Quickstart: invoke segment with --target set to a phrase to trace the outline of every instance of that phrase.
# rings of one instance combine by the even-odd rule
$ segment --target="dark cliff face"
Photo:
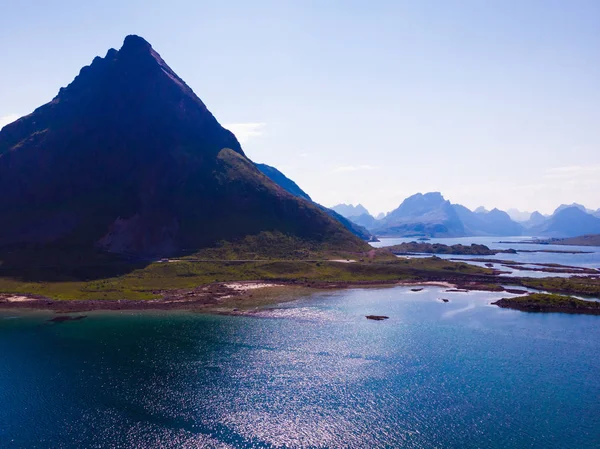
[[[356,239],[316,207],[290,195],[260,173],[246,157],[234,135],[222,127],[198,97],[167,65],[144,39],[128,35],[120,51],[110,49],[105,58],[98,57],[50,102],[0,131],[0,192],[0,245],[23,243],[60,244],[85,247],[94,245],[113,251],[152,255],[167,254],[211,245],[219,241],[239,238],[264,231],[277,231],[305,239],[337,245],[356,244]]]

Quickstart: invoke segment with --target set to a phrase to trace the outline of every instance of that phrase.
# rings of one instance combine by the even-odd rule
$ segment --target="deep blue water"
[[[406,287],[320,293],[264,312],[255,317],[209,316],[190,313],[93,313],[81,321],[50,323],[46,312],[0,313],[0,447],[34,448],[201,447],[228,448],[294,447],[339,448],[595,448],[600,447],[600,317],[553,314],[532,314],[500,309],[488,303],[503,295],[482,292],[450,293],[433,286],[413,293]],[[385,314],[391,319],[379,322],[365,320],[366,314]]]

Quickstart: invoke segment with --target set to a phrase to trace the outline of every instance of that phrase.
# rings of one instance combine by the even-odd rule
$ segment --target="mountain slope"
[[[0,138],[0,245],[30,244],[55,245],[82,248],[98,247],[110,251],[156,256],[210,246],[224,240],[236,240],[265,231],[280,233],[328,247],[364,249],[365,245],[315,205],[291,195],[261,173],[245,155],[234,135],[221,126],[198,97],[167,65],[145,40],[136,36],[128,36],[119,52],[111,48],[104,59],[98,57],[49,103],[2,129]]]
[[[294,181],[290,179],[277,169],[273,167],[266,164],[255,163],[256,166],[262,173],[289,193],[297,197],[302,198],[308,201],[313,202],[309,195],[300,188]]]
[[[354,235],[364,240],[373,240],[373,235],[364,227],[352,221],[333,210],[313,202],[309,195],[305,192],[294,182],[277,169],[266,164],[255,164],[260,171],[289,193],[295,196],[306,200],[314,204],[323,211],[336,220]]]

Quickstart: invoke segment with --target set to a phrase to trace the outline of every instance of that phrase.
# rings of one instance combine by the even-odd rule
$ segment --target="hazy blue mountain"
[[[424,194],[419,193],[404,200],[401,205],[378,222],[375,231],[376,235],[387,236],[431,236],[444,237],[465,235],[464,226],[450,202],[444,199],[438,191]]]
[[[78,76],[50,102],[0,130],[0,245],[50,245],[81,250],[100,248],[108,251],[148,256],[171,254],[214,245],[222,241],[233,241],[265,231],[279,233],[329,248],[365,248],[364,243],[315,205],[288,193],[262,174],[246,156],[235,136],[221,125],[197,96],[145,40],[137,36],[128,36],[120,50],[110,49],[104,58],[96,57],[90,66],[82,68]]]
[[[600,207],[599,209],[595,211],[593,215],[599,218],[600,218]]]
[[[559,207],[552,216],[547,219],[541,225],[530,228],[530,232],[534,235],[553,237],[572,237],[590,234],[600,234],[600,218],[594,216],[586,212],[576,205],[569,207]]]
[[[563,210],[568,208],[575,207],[587,213],[592,213],[592,215],[594,211],[587,209],[584,205],[576,203],[571,203],[573,204],[562,204],[555,210],[553,214],[555,214]]]
[[[386,215],[387,214],[382,212],[378,214],[375,218],[378,220],[379,220],[383,219]],[[600,213],[600,208],[599,211]]]
[[[479,206],[472,212],[479,214],[484,214],[490,212],[483,206]]]
[[[511,208],[506,211],[512,220],[518,222],[524,222],[528,221],[531,217],[532,213],[527,211],[521,211],[515,208]]]
[[[464,206],[456,204],[453,206],[464,226],[466,234],[471,235],[481,235],[514,236],[521,235],[523,229],[521,225],[513,221],[506,212],[496,209],[486,212],[473,212]]]
[[[537,211],[534,211],[530,216],[530,218],[525,222],[521,224],[526,228],[540,227],[538,226],[540,226],[548,220],[548,218]]]
[[[356,217],[360,216],[365,214],[370,215],[368,211],[365,207],[360,204],[358,204],[355,206],[351,204],[339,204],[330,208],[343,216],[347,218]]]
[[[363,214],[359,216],[352,216],[348,218],[348,219],[370,231],[376,228],[379,221],[369,214]]]
[[[364,227],[354,221],[347,218],[333,210],[325,207],[317,203],[313,202],[309,195],[305,192],[294,182],[277,169],[266,164],[255,164],[260,171],[270,179],[288,192],[297,197],[308,201],[315,205],[323,211],[343,225],[349,231],[356,236],[364,240],[373,240],[373,235]]]

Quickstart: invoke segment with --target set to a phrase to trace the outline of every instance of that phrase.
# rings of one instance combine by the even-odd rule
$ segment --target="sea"
[[[600,317],[551,313],[537,314],[497,308],[491,303],[508,293],[472,292],[447,292],[446,288],[427,285],[419,292],[413,287],[368,288],[313,293],[242,316],[210,315],[188,312],[89,312],[80,320],[55,322],[51,312],[0,311],[0,448],[567,448],[599,448],[600,440]],[[365,319],[369,314],[389,316],[384,322]]]
[[[534,264],[559,264],[565,266],[588,268],[595,268],[600,276],[600,246],[572,246],[532,243],[522,243],[533,241],[536,237],[515,236],[517,237],[468,237],[446,238],[433,238],[423,243],[439,243],[448,245],[463,244],[461,245],[482,244],[491,249],[508,250],[506,249],[524,250],[528,252],[506,253],[500,253],[490,256],[456,255],[437,255],[437,257],[448,259],[469,259],[469,263],[478,266],[485,266],[485,262],[477,262],[476,259],[494,259],[519,262],[530,268],[540,268]],[[552,273],[528,270],[520,270],[513,267],[508,268],[501,264],[494,264],[494,268],[501,270],[506,276],[525,277],[568,277],[576,273]],[[413,238],[380,238],[379,242],[370,243],[375,247],[384,247],[417,240]],[[429,257],[432,255],[423,255]]]

